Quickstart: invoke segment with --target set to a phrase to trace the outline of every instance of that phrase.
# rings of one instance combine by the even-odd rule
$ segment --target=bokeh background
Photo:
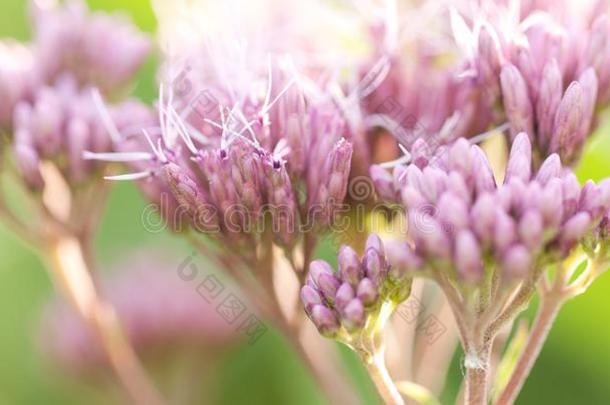
[[[36,254],[0,225],[0,404],[78,404],[91,403],[90,398],[98,394],[90,384],[77,382],[60,371],[41,354],[39,322],[43,305],[53,297],[53,286]],[[564,307],[536,366],[517,404],[610,404],[610,274],[606,274],[595,283],[587,294],[574,300]],[[239,345],[229,350],[213,372],[219,392],[217,403],[234,405],[241,404],[321,404],[322,400],[313,382],[278,335],[270,331],[254,345]],[[191,253],[187,246],[169,235],[148,233],[143,226],[140,219],[146,203],[132,184],[120,183],[113,191],[97,242],[100,268],[109,268],[122,256],[136,249],[151,246],[162,246],[176,251],[179,258]],[[610,126],[603,125],[589,147],[579,174],[581,179],[592,178],[596,180],[610,175]],[[29,37],[26,0],[0,0],[0,37],[11,37],[24,40]],[[128,14],[144,30],[154,33],[156,22],[148,0],[89,0],[92,9],[119,10]],[[366,404],[376,404],[378,400],[362,369],[347,350],[342,350],[348,368]],[[155,57],[151,57],[140,75],[135,94],[149,103],[155,98]],[[461,377],[459,365],[461,355],[457,352],[452,366],[444,403],[455,394]],[[322,248],[320,254],[330,256],[333,250],[329,246]]]

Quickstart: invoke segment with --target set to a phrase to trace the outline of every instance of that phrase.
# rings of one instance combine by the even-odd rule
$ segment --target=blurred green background
[[[38,322],[43,304],[53,296],[52,286],[37,255],[0,225],[0,375],[0,404],[88,404],[88,389],[69,380],[45,361],[39,350]],[[610,275],[606,274],[595,283],[587,294],[572,301],[562,311],[538,362],[519,400],[518,404],[610,404]],[[277,335],[271,332],[254,345],[240,347],[231,351],[219,370],[220,404],[320,404],[321,399],[313,382]],[[190,249],[170,236],[147,233],[141,225],[140,217],[145,203],[131,184],[119,184],[113,192],[98,240],[98,259],[103,264],[110,264],[124,254],[148,245],[168,245],[186,255],[190,253]],[[610,144],[609,127],[605,125],[589,148],[585,161],[579,172],[581,179],[591,178],[598,179],[610,175]],[[0,37],[13,37],[24,41],[29,35],[25,0],[0,0]],[[152,32],[155,28],[155,18],[147,0],[89,0],[92,9],[122,10],[130,15],[141,28]],[[365,403],[376,403],[377,399],[361,369],[350,354],[344,350],[346,360]],[[141,74],[136,90],[138,96],[150,102],[155,96],[154,78],[155,61],[152,57]],[[448,393],[455,393],[460,375],[458,353],[453,365]]]

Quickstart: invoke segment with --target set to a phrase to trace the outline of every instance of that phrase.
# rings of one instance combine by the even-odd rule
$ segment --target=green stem
[[[505,388],[499,397],[495,405],[506,405],[514,403],[519,393],[532,369],[535,362],[538,357],[549,334],[551,328],[564,301],[558,294],[553,296],[543,297],[539,311],[526,345]]]
[[[366,363],[367,371],[376,387],[378,392],[386,405],[404,405],[405,403],[396,385],[395,385],[388,372],[383,359],[383,351],[376,354]]]

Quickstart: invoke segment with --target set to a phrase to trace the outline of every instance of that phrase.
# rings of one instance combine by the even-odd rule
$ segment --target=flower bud
[[[365,319],[365,313],[363,303],[358,299],[352,299],[346,306],[344,310],[343,319],[343,323],[348,330],[351,330],[363,327]]]
[[[350,247],[345,245],[340,248],[338,258],[339,271],[341,275],[342,279],[353,285],[356,286],[364,275],[364,271],[361,265],[360,260],[356,252]]]
[[[304,308],[307,313],[311,313],[314,306],[322,304],[322,299],[320,295],[311,285],[306,285],[302,287],[300,295]]]
[[[474,167],[473,174],[475,178],[476,189],[479,194],[486,192],[493,192],[496,188],[496,184],[494,175],[488,160],[483,151],[479,146],[472,146],[473,163]]]
[[[386,250],[387,260],[390,267],[390,276],[396,280],[401,280],[421,267],[422,263],[421,259],[413,251],[407,242],[403,242],[391,240],[385,244]]]
[[[562,228],[561,233],[560,242],[563,250],[567,253],[571,248],[589,229],[591,225],[591,216],[585,212],[580,212],[575,215],[566,221]]]
[[[516,178],[526,182],[530,180],[532,167],[532,152],[530,139],[526,133],[519,133],[516,137],[511,148],[505,179],[505,183],[508,183],[511,179]]]
[[[482,267],[480,247],[474,235],[470,231],[462,230],[457,235],[455,251],[455,262],[458,273],[461,278],[470,283],[475,283],[479,281],[482,275]]]
[[[471,210],[471,216],[470,220],[477,235],[481,240],[489,240],[492,236],[494,232],[494,223],[496,216],[496,203],[491,194],[484,194],[478,198]]]
[[[437,209],[438,213],[438,218],[441,222],[441,226],[448,232],[456,232],[468,226],[469,224],[469,215],[468,208],[465,202],[450,192],[445,192],[439,200]]]
[[[373,182],[378,196],[382,201],[392,202],[396,200],[396,193],[394,187],[394,183],[392,175],[385,169],[377,165],[372,165],[370,169],[370,175]]]
[[[317,285],[320,291],[324,297],[328,302],[334,302],[336,293],[341,283],[334,274],[320,273],[317,279]]]
[[[379,281],[381,277],[383,277],[386,271],[385,266],[384,260],[379,251],[370,247],[366,249],[366,251],[363,260],[363,266],[366,276],[375,281]]]
[[[368,278],[363,278],[358,285],[356,295],[359,300],[366,306],[373,304],[377,300],[378,294],[377,288],[375,284],[372,280]]]
[[[515,221],[504,211],[497,211],[496,216],[494,230],[494,247],[497,252],[505,252],[516,240],[517,234]]]
[[[339,310],[343,310],[345,307],[355,296],[354,288],[349,284],[351,283],[344,282],[337,291],[335,298],[335,305]]]
[[[503,272],[506,277],[518,279],[526,275],[530,270],[532,263],[531,255],[525,247],[521,245],[515,245],[508,250],[504,255],[502,259],[502,268]]]
[[[586,106],[582,85],[578,82],[572,82],[566,91],[558,107],[554,121],[552,138],[550,144],[550,151],[558,153],[564,162],[571,162],[576,156],[584,139],[583,136],[587,134],[581,134],[580,130],[584,116]]]
[[[15,145],[15,150],[14,150],[17,166],[21,175],[30,189],[35,190],[41,190],[44,186],[44,181],[40,172],[40,163],[38,155],[32,147],[26,144],[19,143]]]
[[[532,134],[534,133],[533,108],[529,97],[527,85],[525,80],[517,68],[511,64],[507,64],[502,69],[500,77],[504,104],[506,114],[511,125],[511,132],[514,137],[521,132]]]
[[[561,161],[558,155],[554,153],[545,159],[538,172],[536,175],[536,180],[542,185],[546,185],[549,180],[560,176],[562,167],[561,166]]]
[[[537,251],[542,245],[544,233],[544,227],[543,220],[539,212],[532,210],[525,213],[522,217],[519,223],[519,235],[524,245],[531,251]]]
[[[372,233],[368,237],[365,244],[365,250],[373,249],[377,251],[380,257],[384,256],[385,254],[384,247],[383,243],[377,234]]]
[[[538,208],[544,221],[545,227],[557,228],[561,222],[564,214],[564,209],[562,191],[562,183],[559,178],[555,178],[547,183],[540,197],[540,202]]]
[[[324,274],[331,276],[334,276],[334,272],[332,268],[326,261],[320,260],[315,260],[310,263],[308,277],[307,281],[309,285],[314,286],[317,288],[320,288],[319,281],[320,277]]]
[[[311,318],[320,333],[324,336],[329,337],[333,337],[337,333],[339,326],[338,320],[330,309],[322,305],[314,305],[311,311]]]

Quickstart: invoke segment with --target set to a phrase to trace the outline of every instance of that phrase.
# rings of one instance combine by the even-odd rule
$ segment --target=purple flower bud
[[[597,99],[599,85],[597,76],[593,68],[589,68],[582,73],[578,80],[582,87],[584,103],[583,116],[583,120],[581,124],[580,131],[582,138],[586,138],[590,131]]]
[[[408,186],[404,186],[401,191],[401,198],[402,202],[408,210],[414,210],[418,209],[423,206],[424,206],[428,203],[419,191],[414,187]]]
[[[516,58],[515,64],[527,84],[528,94],[532,102],[537,99],[538,95],[539,74],[537,65],[535,66],[534,58],[530,48],[522,43],[516,46]]]
[[[365,271],[366,276],[379,283],[385,275],[387,270],[384,258],[379,251],[371,247],[367,249],[363,258],[363,262],[362,264]]]
[[[556,111],[561,101],[563,88],[561,72],[556,60],[552,59],[545,66],[543,71],[540,85],[539,96],[536,102],[536,115],[538,123],[538,142],[545,151],[548,147],[551,139]]]
[[[466,202],[470,202],[472,197],[471,192],[468,187],[463,177],[456,172],[450,172],[448,180],[448,190],[461,199]]]
[[[438,213],[438,218],[440,221],[443,228],[449,232],[456,232],[468,226],[469,224],[469,215],[468,208],[465,202],[450,192],[445,192],[439,200],[437,209]]]
[[[392,174],[385,169],[377,165],[372,165],[370,169],[370,175],[375,187],[378,197],[383,201],[390,202],[394,202],[397,200],[396,195],[397,194],[394,188],[394,183],[393,179]]]
[[[285,247],[290,247],[296,242],[297,234],[298,209],[296,199],[290,178],[285,166],[283,164],[278,168],[273,167],[273,163],[266,162],[265,167],[265,172],[267,184],[267,206],[271,215],[271,219],[272,227],[276,241]],[[255,219],[258,219],[261,198],[256,184],[256,179],[252,179],[250,183],[253,189],[254,197],[244,200],[246,195],[242,194],[240,199],[242,203],[251,200],[252,206],[247,206],[252,213],[256,214]]]
[[[562,187],[564,214],[565,217],[569,217],[575,214],[578,207],[579,202],[580,198],[580,184],[577,178],[574,173],[570,172],[563,178]]]
[[[480,246],[475,237],[470,231],[462,230],[457,234],[455,252],[455,261],[457,270],[460,278],[470,283],[475,283],[479,281],[482,275],[482,267]]]
[[[352,149],[352,145],[343,139],[340,139],[332,148],[330,152],[326,151],[324,147],[320,147],[320,150],[315,153],[328,153],[328,155],[317,156],[313,156],[312,159],[317,160],[325,160],[322,169],[315,166],[311,171],[308,177],[308,205],[311,211],[319,208],[323,208],[322,212],[319,212],[315,219],[319,222],[321,226],[327,226],[334,220],[337,209],[339,209],[346,195],[347,191],[351,163]],[[313,166],[312,161],[309,166]]]
[[[335,298],[335,305],[339,310],[343,310],[345,307],[355,296],[354,288],[348,283],[344,282],[337,291]]]
[[[456,141],[450,146],[450,150],[448,154],[449,160],[449,169],[454,170],[462,174],[465,178],[469,178],[473,170],[471,157],[470,152],[471,145],[465,138],[461,138]]]
[[[560,237],[560,243],[562,248],[565,252],[569,251],[578,240],[582,238],[589,229],[591,225],[591,216],[585,212],[579,212],[565,222],[561,230]]]
[[[599,80],[599,87],[600,91],[599,98],[600,102],[605,103],[608,101],[610,93],[610,73],[606,68],[607,64],[610,59],[610,42],[607,35],[610,31],[610,20],[607,14],[602,14],[595,19],[591,27],[591,33],[585,47],[585,52],[584,56],[581,60],[581,64],[580,71],[590,67],[594,68]]]
[[[602,191],[592,180],[588,180],[582,188],[579,203],[579,209],[588,213],[592,218],[599,218],[604,214],[608,207],[605,206],[603,199]]]
[[[523,215],[519,223],[519,235],[524,245],[531,251],[537,251],[542,245],[544,233],[544,228],[543,219],[539,212],[533,210],[529,210]]]
[[[446,189],[447,175],[442,170],[432,167],[426,167],[423,172],[423,176],[424,186],[422,191],[425,198],[432,203],[436,203],[441,193]]]
[[[471,149],[474,167],[473,176],[474,174],[477,193],[481,194],[485,192],[493,192],[496,188],[496,181],[488,160],[483,151],[480,147],[474,145]]]
[[[558,153],[564,162],[570,162],[579,154],[582,143],[585,134],[581,134],[580,130],[584,116],[586,104],[582,86],[579,82],[572,82],[566,91],[558,107],[555,117],[552,137],[550,145],[550,151]]]
[[[497,211],[494,230],[494,247],[499,252],[505,252],[516,240],[517,234],[515,221],[504,211]]]
[[[372,280],[368,278],[363,278],[358,285],[356,294],[358,299],[366,306],[372,305],[377,299],[379,294],[378,293],[376,284]]]
[[[528,92],[528,88],[525,80],[517,68],[511,64],[507,64],[502,69],[500,76],[504,105],[508,119],[511,125],[511,132],[514,137],[521,132],[534,134],[533,109]]]
[[[380,256],[381,257],[385,255],[384,247],[383,243],[377,234],[371,233],[367,238],[365,245],[365,250],[368,251],[369,249],[373,249],[377,251]]]
[[[356,286],[364,275],[364,271],[361,265],[360,260],[356,252],[349,246],[344,245],[339,249],[338,261],[339,271],[342,279],[353,285]]]
[[[348,330],[358,329],[364,326],[365,318],[365,313],[363,303],[358,299],[352,299],[346,306],[344,310],[343,317],[343,323]]]
[[[402,279],[420,268],[423,264],[421,259],[414,252],[407,242],[391,240],[386,243],[386,255],[388,263],[390,267],[390,274],[395,279]]]
[[[331,266],[326,261],[320,260],[315,260],[310,263],[308,276],[307,283],[313,287],[320,288],[318,281],[321,275],[325,274],[327,275],[334,276],[334,272]]]
[[[562,181],[558,178],[554,178],[546,184],[546,186],[542,192],[539,201],[539,209],[544,221],[545,227],[557,228],[563,219],[564,209],[562,190]]]
[[[44,186],[44,181],[40,172],[40,161],[37,153],[32,147],[24,143],[16,143],[14,150],[16,163],[20,173],[23,177],[27,185],[33,190],[41,190]],[[19,137],[18,133],[15,137]]]
[[[346,194],[350,170],[352,153],[353,149],[351,144],[344,139],[341,139],[335,146],[330,156],[331,162],[331,166],[330,179],[328,180],[329,188],[329,197],[338,204],[344,200]]]
[[[413,239],[423,250],[427,254],[440,259],[448,259],[450,256],[451,247],[448,234],[436,218],[423,210],[413,210],[409,212],[409,233]]]
[[[334,302],[335,297],[337,290],[341,284],[341,282],[334,274],[320,273],[316,281],[318,287],[320,291],[326,300],[330,302]]]
[[[314,288],[309,285],[306,285],[302,287],[300,295],[302,303],[306,312],[310,314],[314,306],[322,304],[322,299],[320,295]]]
[[[492,236],[494,232],[494,223],[496,215],[496,203],[491,194],[485,194],[479,197],[472,208],[470,221],[478,237],[482,240],[489,240]]]
[[[173,194],[181,206],[187,209],[190,215],[195,219],[201,218],[200,212],[206,212],[206,199],[202,189],[198,186],[196,182],[192,180],[188,173],[187,173],[177,165],[173,163],[167,163],[163,168],[166,180]],[[211,223],[195,223],[196,229],[202,232],[206,231]]]
[[[504,255],[502,259],[502,269],[506,277],[511,278],[520,278],[525,276],[530,271],[532,263],[532,259],[528,250],[523,245],[515,245],[508,250]]]
[[[531,179],[532,162],[532,151],[530,139],[526,133],[520,133],[515,138],[512,145],[505,178],[505,183],[508,183],[511,179],[516,178],[522,180],[523,182],[527,182]]]
[[[562,169],[561,165],[561,161],[558,155],[554,153],[547,158],[545,160],[541,166],[536,176],[536,180],[542,185],[546,185],[549,180],[559,177]]]
[[[339,323],[335,315],[331,310],[326,307],[322,305],[314,305],[311,311],[311,318],[318,330],[323,336],[331,338],[336,334],[339,328]]]
[[[489,98],[494,101],[500,92],[499,87],[498,76],[500,72],[502,63],[502,57],[500,47],[499,40],[495,31],[489,24],[483,24],[478,35],[478,51],[479,55],[478,62],[478,72],[482,82],[485,84],[485,91],[489,93]]]

